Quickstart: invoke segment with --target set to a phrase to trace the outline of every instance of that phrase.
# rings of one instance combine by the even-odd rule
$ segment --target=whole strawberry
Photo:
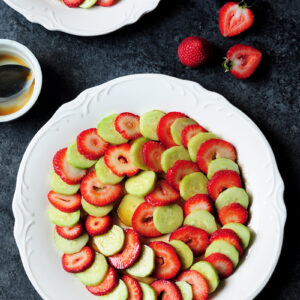
[[[179,46],[178,51],[179,61],[180,59],[181,63],[187,66],[192,68],[196,68],[202,65],[208,61],[212,55],[212,47],[210,43],[205,39],[201,37],[192,36],[184,39]]]

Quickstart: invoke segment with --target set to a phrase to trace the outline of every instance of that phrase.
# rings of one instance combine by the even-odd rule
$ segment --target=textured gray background
[[[225,1],[209,0],[162,0],[160,6],[153,12],[145,16],[137,23],[106,36],[90,38],[77,37],[57,32],[50,32],[39,25],[29,23],[26,19],[0,1],[0,37],[19,41],[29,47],[36,55],[41,65],[44,77],[43,89],[38,102],[27,115],[16,121],[0,125],[0,299],[40,299],[25,274],[13,236],[13,227],[14,221],[11,208],[16,176],[20,161],[27,145],[36,132],[52,115],[60,105],[75,98],[81,91],[109,80],[127,74],[152,72],[166,74],[198,82],[207,88],[220,93],[254,120],[266,136],[273,149],[286,185],[285,200],[288,210],[288,218],[282,254],[278,265],[270,281],[257,299],[300,299],[300,270],[299,211],[296,203],[300,201],[300,110],[299,30],[300,0],[257,1],[253,9],[255,14],[255,24],[251,29],[235,38],[224,38],[220,35],[218,27],[218,10]],[[256,73],[248,80],[240,81],[223,72],[220,63],[228,48],[235,43],[244,43],[259,48],[263,53],[263,61]],[[192,70],[183,67],[178,61],[176,53],[179,42],[188,35],[199,35],[208,39],[216,47],[214,63],[204,68]]]

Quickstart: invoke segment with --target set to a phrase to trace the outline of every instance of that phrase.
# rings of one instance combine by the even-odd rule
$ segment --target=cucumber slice
[[[143,171],[138,174],[126,180],[125,184],[125,188],[128,193],[136,196],[143,197],[145,196],[153,190],[155,186],[156,180],[156,173],[152,171]]]
[[[71,227],[78,223],[78,222],[80,218],[80,210],[70,213],[66,213],[59,210],[52,205],[50,204],[49,208],[48,209],[48,216],[51,222],[56,225],[63,227]]]
[[[91,204],[84,200],[83,196],[81,199],[81,204],[84,211],[90,215],[97,217],[102,217],[107,215],[113,208],[113,204],[111,204],[104,206],[95,206]]]
[[[238,223],[229,223],[222,227],[225,228],[230,229],[234,231],[237,234],[241,241],[244,249],[248,247],[251,237],[251,233],[249,228],[246,226],[242,224]]]
[[[101,296],[98,297],[99,300],[124,300],[128,299],[128,290],[123,280],[119,279],[118,285],[109,293],[105,295]]]
[[[94,237],[94,241],[100,252],[106,256],[110,256],[115,254],[120,251],[123,247],[125,239],[125,235],[123,229],[117,225],[113,225],[113,227],[107,232],[105,234]]]
[[[77,193],[80,187],[80,184],[71,185],[66,183],[53,171],[52,171],[50,183],[50,185],[53,191],[54,191],[57,193],[65,195],[72,195]]]
[[[219,284],[220,280],[217,272],[214,268],[209,262],[203,261],[199,261],[191,267],[191,270],[195,270],[197,271],[204,277],[208,284],[209,288],[209,293],[211,293],[215,291]]]
[[[220,193],[217,199],[216,200],[215,205],[218,211],[223,207],[233,203],[238,203],[246,209],[248,208],[249,202],[249,197],[245,190],[242,188],[235,187],[231,187]]]
[[[128,139],[123,138],[121,134],[116,131],[114,122],[117,116],[117,114],[111,114],[101,120],[97,127],[98,133],[103,139],[109,143],[114,144],[119,144],[126,143]]]
[[[175,249],[180,259],[182,266],[183,269],[187,269],[188,268],[192,265],[194,257],[193,258],[193,253],[189,246],[180,240],[173,240],[169,242]]]
[[[132,266],[127,269],[127,271],[130,275],[140,277],[146,277],[150,275],[153,271],[155,266],[155,258],[154,251],[149,246],[143,245],[141,251],[140,257],[139,258]]]
[[[148,284],[141,282],[139,282],[140,286],[142,290],[143,296],[143,300],[155,300],[157,299],[156,294],[153,288]]]
[[[179,289],[180,291],[182,296],[182,300],[193,300],[193,293],[191,285],[184,281],[177,281],[175,283]]]
[[[160,206],[159,206],[154,209],[153,218],[154,225],[155,227],[160,233],[165,234],[172,232],[181,226],[183,221],[183,211],[181,207],[179,205],[175,204],[170,204],[172,205]]]
[[[207,185],[208,181],[206,177],[203,173],[199,172],[195,172],[187,175],[180,181],[179,188],[181,197],[185,200],[187,200],[193,196],[197,194],[207,194]]]
[[[178,118],[180,119],[176,119],[172,125],[171,124],[170,131],[174,141],[177,145],[182,145],[181,138],[181,133],[184,128],[189,125],[196,124],[197,124],[193,119],[187,118]]]
[[[116,184],[122,181],[124,177],[125,176],[118,176],[113,173],[106,165],[104,161],[104,157],[101,157],[96,164],[95,167],[96,174],[100,181],[104,184]]]
[[[62,237],[58,234],[56,230],[54,230],[54,243],[57,249],[67,254],[71,254],[79,252],[87,243],[89,239],[89,235],[87,233],[83,233],[82,235],[75,239],[71,240],[66,239]]]
[[[166,173],[170,167],[171,168],[174,165],[177,160],[185,160],[189,161],[191,160],[188,152],[183,146],[174,146],[164,151],[161,158],[161,165],[164,172]]]
[[[82,169],[86,169],[89,168],[95,164],[97,162],[94,160],[90,160],[86,158],[78,152],[77,147],[77,142],[75,141],[68,147],[66,155],[68,163],[74,167]]]
[[[157,110],[153,110],[145,113],[141,115],[140,120],[140,129],[141,133],[143,136],[152,140],[156,140],[158,141],[159,139],[157,135],[157,127],[160,120],[160,119],[166,114],[161,111]]]
[[[239,174],[240,174],[239,167],[235,162],[229,159],[225,158],[218,158],[211,161],[208,166],[208,169],[207,176],[209,180],[214,174],[216,172],[220,170],[231,170],[235,171]]]
[[[130,157],[133,164],[138,168],[142,170],[149,170],[145,163],[143,159],[142,152],[142,148],[145,143],[149,141],[150,140],[144,137],[140,137],[133,142],[130,149]]]
[[[85,0],[80,6],[80,8],[86,8],[84,9],[91,8],[93,6],[94,6],[97,1],[98,0]]]
[[[106,275],[108,268],[108,264],[104,255],[97,253],[95,255],[95,259],[93,263],[89,268],[82,272],[80,272],[74,275],[85,285],[90,286],[98,285],[102,280],[103,280]]]
[[[188,225],[197,227],[206,231],[210,234],[217,230],[217,225],[214,217],[212,214],[205,210],[194,210],[186,217],[184,221],[184,225]]]
[[[231,244],[223,240],[215,240],[209,245],[205,252],[205,258],[214,253],[220,253],[226,255],[232,262],[234,266],[235,267],[236,267],[239,261],[239,253],[235,247]]]
[[[192,137],[188,143],[188,150],[190,157],[193,162],[196,162],[197,160],[197,153],[202,143],[210,139],[214,139],[219,138],[214,134],[212,133],[202,132],[200,133],[199,133],[193,137]]]
[[[117,211],[118,216],[122,222],[126,225],[131,227],[132,225],[132,217],[136,209],[140,204],[144,202],[144,198],[128,194],[126,195],[125,195],[121,201]]]

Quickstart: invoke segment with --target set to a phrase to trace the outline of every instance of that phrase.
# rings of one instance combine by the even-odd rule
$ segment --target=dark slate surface
[[[296,208],[300,193],[300,144],[299,55],[299,30],[300,0],[258,1],[253,9],[255,14],[255,24],[251,29],[237,37],[225,39],[220,34],[218,28],[218,10],[225,1],[187,0],[163,0],[157,10],[145,16],[137,23],[107,36],[90,38],[77,37],[57,32],[50,32],[39,25],[29,23],[25,18],[0,1],[0,37],[19,41],[29,47],[36,55],[41,64],[44,77],[43,89],[38,102],[28,114],[19,120],[5,124],[0,124],[0,251],[0,299],[40,299],[25,274],[13,236],[13,228],[14,220],[11,208],[16,176],[20,161],[27,145],[38,130],[52,115],[60,105],[76,97],[81,91],[120,76],[135,73],[162,73],[198,82],[207,88],[220,93],[254,120],[266,136],[274,150],[286,187],[285,200],[288,210],[288,218],[282,254],[278,265],[270,281],[257,299],[300,299],[300,249],[298,228],[299,212]],[[227,49],[235,43],[243,43],[255,46],[263,52],[263,61],[259,69],[251,79],[240,81],[223,72],[219,64]],[[196,70],[186,69],[178,62],[176,52],[179,42],[188,35],[199,35],[208,39],[215,47],[215,61],[209,66]]]

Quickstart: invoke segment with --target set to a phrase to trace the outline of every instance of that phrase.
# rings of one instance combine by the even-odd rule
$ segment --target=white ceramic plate
[[[232,143],[237,149],[239,163],[241,167],[248,191],[252,198],[250,211],[251,217],[249,225],[253,234],[252,244],[244,256],[236,272],[222,283],[223,287],[212,298],[220,300],[236,300],[253,299],[262,289],[270,277],[276,265],[281,250],[286,213],[283,198],[284,187],[271,148],[262,133],[250,119],[220,95],[205,89],[196,83],[161,75],[149,74],[147,75],[135,75],[123,77],[84,91],[75,100],[63,105],[41,129],[32,140],[25,153],[20,166],[13,204],[15,223],[14,234],[27,275],[36,289],[43,298],[49,300],[71,299],[75,300],[88,299],[95,299],[75,277],[65,272],[61,266],[60,253],[55,249],[52,238],[53,227],[47,217],[46,210],[48,205],[46,196],[49,190],[49,181],[52,159],[57,150],[69,145],[83,129],[95,127],[102,118],[110,113],[127,111],[139,114],[154,109],[166,111],[180,111],[187,114],[209,130]]]
[[[154,10],[160,1],[161,0],[121,0],[115,5],[111,7],[105,7],[95,6],[89,9],[73,8],[69,8],[58,0],[4,0],[7,4],[27,18],[31,22],[40,24],[49,30],[56,30],[80,36],[93,36],[106,34],[117,30],[126,25],[134,23],[144,14]]]

